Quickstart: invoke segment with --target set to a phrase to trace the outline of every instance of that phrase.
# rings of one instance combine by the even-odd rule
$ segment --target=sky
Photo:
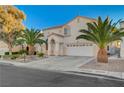
[[[25,19],[24,23],[27,28],[30,28],[43,29],[45,28],[64,24],[69,21],[75,17],[79,15],[82,16],[93,18],[95,18],[95,19],[99,16],[100,16],[104,19],[105,19],[107,15],[108,16],[116,22],[117,21],[120,19],[124,20],[124,6],[116,6],[108,5],[110,6],[104,5],[105,6],[99,5],[100,6],[96,5],[80,5],[82,6],[78,5],[38,5],[40,6],[36,5],[20,5],[16,6],[16,7],[23,11],[26,15],[26,21]]]

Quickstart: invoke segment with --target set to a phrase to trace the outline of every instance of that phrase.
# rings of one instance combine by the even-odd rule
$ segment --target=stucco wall
[[[123,40],[121,43],[120,56],[124,58],[124,37]],[[121,22],[120,24],[120,28],[124,28],[124,22]]]
[[[63,43],[64,51],[63,55],[71,55],[75,56],[73,55],[82,56],[96,56],[97,51],[98,49],[97,47],[93,45],[94,46],[85,46],[79,47],[81,46],[75,47],[67,47],[67,44],[72,44],[72,42],[75,46],[76,43],[84,43],[84,44],[88,43],[92,44],[92,42],[87,41],[83,39],[76,40],[76,37],[80,35],[81,34],[83,33],[79,32],[82,29],[88,29],[87,27],[87,23],[94,21],[91,19],[80,17],[76,17],[76,18],[69,22],[65,25],[59,28],[45,30],[44,33],[45,38],[47,39],[48,37],[48,45],[50,48],[50,41],[52,37],[56,42],[61,43]],[[69,28],[70,31],[70,35],[67,35],[66,37],[66,35],[62,38],[61,38],[58,36],[53,35],[49,37],[47,36],[52,33],[56,33],[62,35],[64,35],[64,28]],[[48,54],[50,53],[51,49],[48,49]]]
[[[55,33],[63,35],[63,29],[61,28],[54,28],[56,29],[52,29],[43,31],[44,34],[44,38],[47,39],[48,37],[48,35],[52,34],[50,33]]]
[[[76,41],[81,42],[89,42],[85,40],[80,39],[82,40],[75,40],[77,39],[75,38],[81,34],[83,33],[79,32],[81,29],[87,29],[87,25],[85,25],[89,22],[91,22],[91,20],[82,18],[80,17],[78,17],[72,21],[71,22],[67,24],[71,29],[70,30],[71,32],[69,37],[65,37],[66,41],[65,39],[66,43],[71,42],[78,42]]]

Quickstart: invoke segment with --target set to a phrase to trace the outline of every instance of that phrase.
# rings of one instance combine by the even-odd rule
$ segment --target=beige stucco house
[[[76,17],[67,23],[63,25],[59,26],[52,27],[44,29],[43,30],[44,35],[45,37],[43,38],[48,39],[48,55],[56,55],[56,56],[60,55],[77,56],[96,56],[97,51],[97,47],[92,43],[88,41],[84,40],[76,40],[76,37],[81,34],[79,31],[79,30],[83,29],[87,29],[87,25],[86,24],[90,22],[95,22],[96,20],[91,18],[80,16],[78,16]]]

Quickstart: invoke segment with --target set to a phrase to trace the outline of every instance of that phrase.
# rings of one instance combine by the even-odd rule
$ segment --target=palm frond
[[[88,29],[87,31],[87,29],[83,29],[79,32],[83,33],[76,38],[77,39],[85,39],[89,41],[91,41],[98,45],[100,47],[104,47],[108,44],[114,41],[118,40],[122,40],[122,37],[124,37],[124,30],[123,28],[119,29],[116,27],[117,25],[121,20],[121,19],[119,20],[115,23],[111,22],[114,20],[110,20],[108,16],[105,20],[100,19],[102,18],[100,17],[99,16],[97,22],[87,23]]]

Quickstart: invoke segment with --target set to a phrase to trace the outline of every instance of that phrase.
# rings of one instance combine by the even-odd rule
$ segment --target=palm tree
[[[83,33],[76,38],[77,39],[84,39],[92,42],[98,46],[99,48],[99,50],[97,56],[97,61],[100,62],[107,63],[108,61],[108,57],[107,53],[106,48],[108,44],[118,40],[122,40],[122,38],[124,35],[124,31],[123,29],[119,29],[116,27],[117,25],[120,21],[120,20],[116,23],[112,23],[112,20],[109,20],[108,16],[105,20],[100,19],[102,18],[100,17],[99,16],[97,22],[87,23],[88,29],[89,30],[84,29],[80,30],[81,33]]]
[[[22,50],[24,50],[24,48],[25,40],[21,38],[17,38],[14,43],[16,45],[20,45]]]
[[[20,36],[20,40],[24,41],[27,45],[29,49],[28,53],[29,55],[33,55],[34,53],[34,45],[38,43],[39,44],[43,44],[45,41],[42,39],[43,35],[40,30],[36,29],[27,29],[25,30],[24,30],[22,35]]]
[[[0,34],[0,39],[8,45],[9,51],[11,55],[12,49],[12,48],[16,39],[17,39],[21,32],[22,31],[13,31],[8,33],[1,31]]]

